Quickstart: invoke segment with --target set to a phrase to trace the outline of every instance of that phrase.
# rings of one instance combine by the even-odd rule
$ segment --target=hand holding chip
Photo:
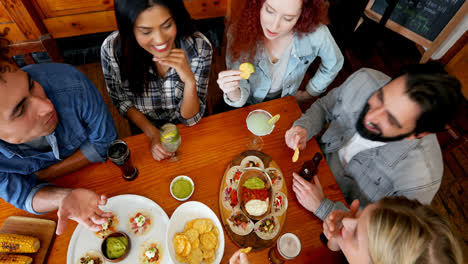
[[[299,150],[303,150],[306,148],[307,140],[307,131],[303,128],[299,126],[292,126],[285,134],[285,141],[287,146],[295,151],[298,147]]]
[[[250,264],[250,263],[245,252],[245,251],[250,248],[245,248],[247,249],[241,249],[235,252],[230,259],[229,263],[232,264]],[[250,251],[249,249],[247,253]]]

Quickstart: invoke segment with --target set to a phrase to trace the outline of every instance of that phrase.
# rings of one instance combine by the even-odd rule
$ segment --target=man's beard
[[[366,128],[364,124],[364,119],[370,107],[368,103],[367,102],[365,106],[363,109],[360,114],[356,124],[356,129],[360,136],[366,139],[373,141],[387,142],[398,141],[404,139],[414,133],[412,132],[406,134],[402,134],[394,137],[386,137],[382,136],[382,132],[376,133],[373,132]],[[380,131],[379,127],[377,129]]]

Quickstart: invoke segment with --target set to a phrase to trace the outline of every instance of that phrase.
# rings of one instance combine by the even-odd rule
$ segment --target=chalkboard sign
[[[465,0],[400,0],[390,16],[390,20],[391,20],[429,40],[433,41],[439,34],[456,13]],[[382,15],[387,7],[388,5],[386,0],[376,0],[371,9],[376,12]]]

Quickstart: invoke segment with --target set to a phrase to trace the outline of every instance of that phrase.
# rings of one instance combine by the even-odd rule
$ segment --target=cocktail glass
[[[264,110],[259,109],[253,111],[249,113],[246,119],[247,127],[248,129],[253,135],[249,137],[249,140],[247,144],[247,149],[260,150],[263,148],[264,143],[261,137],[270,134],[274,128],[274,124],[269,124],[268,121],[273,117],[270,113]]]
[[[176,153],[167,161],[171,162],[175,162],[179,160],[181,156],[177,154],[177,150],[178,150],[181,144],[181,137],[178,130],[177,126],[173,124],[169,123],[167,123],[160,128],[160,139],[162,147],[166,150],[166,151]]]

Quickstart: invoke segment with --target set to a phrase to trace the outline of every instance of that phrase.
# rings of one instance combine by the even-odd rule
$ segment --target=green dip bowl
[[[184,175],[180,175],[180,176],[175,177],[172,181],[170,185],[170,192],[173,197],[177,200],[181,201],[185,201],[189,199],[192,195],[194,191],[195,186],[193,180],[189,177]],[[186,188],[191,186],[191,190]]]
[[[129,238],[127,234],[123,232],[114,232],[105,237],[101,245],[101,252],[104,257],[108,262],[115,263],[119,262],[126,258],[129,252],[131,247],[131,243]],[[115,258],[110,258],[107,254],[107,243],[110,238],[114,239],[115,238],[121,238],[119,237],[124,237],[127,241],[127,245],[124,252],[119,257]]]

